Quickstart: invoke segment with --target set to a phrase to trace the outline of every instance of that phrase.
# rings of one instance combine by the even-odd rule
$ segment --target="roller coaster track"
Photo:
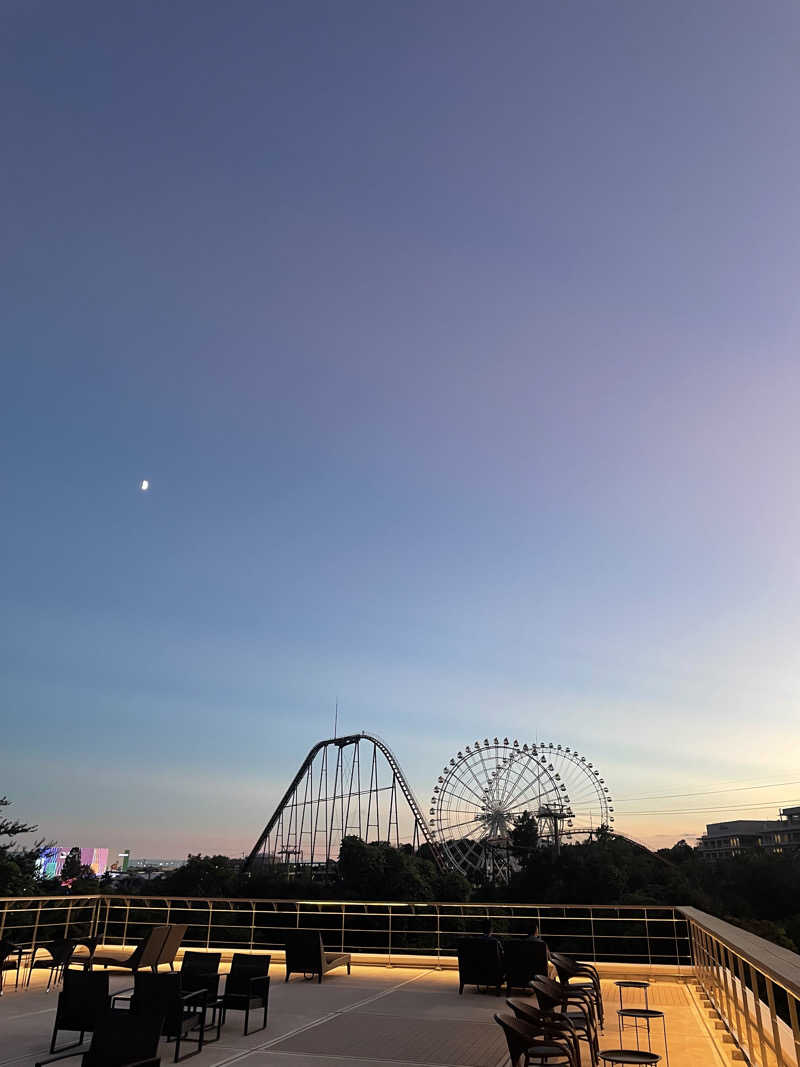
[[[319,741],[309,751],[244,864],[243,870],[251,869],[258,859],[274,864],[314,865],[315,846],[318,836],[324,840],[323,858],[326,865],[330,862],[332,848],[351,830],[366,840],[373,829],[375,839],[400,842],[397,797],[398,787],[414,819],[413,843],[426,842],[438,867],[443,870],[441,847],[434,837],[398,761],[389,746],[379,737],[364,732]],[[367,789],[362,789],[360,746],[363,742],[372,747]],[[392,775],[390,785],[380,785],[379,751]],[[389,793],[388,818],[380,824],[380,795]],[[348,769],[343,751],[351,746],[353,750]],[[328,760],[328,749],[336,749],[336,760]],[[332,763],[334,767],[331,789],[330,768]]]

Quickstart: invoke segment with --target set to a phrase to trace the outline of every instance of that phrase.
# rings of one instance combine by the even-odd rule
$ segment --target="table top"
[[[655,1053],[644,1051],[625,1049],[613,1049],[609,1050],[600,1050],[599,1055],[601,1060],[613,1063],[622,1064],[635,1064],[644,1065],[657,1064],[661,1059],[660,1055]]]
[[[664,1012],[659,1010],[649,1009],[644,1009],[628,1008],[626,1009],[618,1009],[617,1014],[621,1016],[630,1017],[644,1018],[648,1019],[653,1018],[664,1018]]]
[[[649,988],[649,981],[625,981],[621,980],[615,982],[615,985],[621,988]]]

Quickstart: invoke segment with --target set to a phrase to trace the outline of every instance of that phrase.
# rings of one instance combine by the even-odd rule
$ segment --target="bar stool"
[[[652,1051],[651,1040],[651,1021],[660,1018],[662,1022],[664,1043],[665,1060],[668,1067],[669,1063],[665,1017],[664,1012],[647,1008],[643,1009],[628,1008],[617,1010],[620,1041],[622,1043],[622,1034],[625,1019],[632,1019],[636,1035],[637,1051],[639,1047],[639,1021],[643,1020],[646,1025],[648,1051]]]
[[[612,1049],[610,1050],[600,1050],[599,1055],[600,1059],[605,1063],[612,1064],[635,1065],[651,1065],[658,1064],[661,1058],[658,1054],[641,1050],[619,1049]]]

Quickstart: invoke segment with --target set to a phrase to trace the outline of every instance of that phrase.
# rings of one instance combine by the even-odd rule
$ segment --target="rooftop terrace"
[[[355,953],[351,976],[342,969],[329,973],[321,985],[295,977],[285,985],[282,952],[273,947],[268,1028],[244,1037],[241,1014],[232,1012],[218,1042],[209,1043],[200,1055],[185,1056],[196,1067],[240,1063],[248,1067],[363,1067],[370,1064],[403,1067],[498,1067],[509,1063],[503,1035],[493,1020],[495,1011],[505,1010],[505,998],[466,987],[459,997],[456,962],[450,954],[393,956],[372,952]],[[642,943],[634,938],[638,960],[598,962],[607,1017],[600,1048],[620,1047],[616,1011],[619,1005],[618,979],[648,979],[650,1007],[665,1012],[670,1067],[718,1067],[744,1060],[767,1067],[797,1067],[800,1046],[795,997],[787,988],[800,973],[800,958],[703,914],[683,908],[678,920],[686,925],[692,958],[657,964],[642,957]],[[6,994],[0,1001],[0,1067],[31,1065],[48,1052],[57,994],[45,992],[47,969],[34,971],[30,988],[14,989],[14,972],[6,972]],[[129,973],[112,973],[112,992],[132,985]],[[624,1006],[639,1006],[640,991],[624,991]],[[225,949],[217,941],[216,948],[223,948],[223,972],[233,950],[248,949],[237,943]],[[664,1053],[660,1026],[653,1030],[653,1051]],[[172,1063],[174,1046],[162,1044],[162,1063]],[[629,1030],[624,1045],[636,1044]],[[642,908],[642,921],[653,922]],[[44,910],[55,907],[51,897]]]

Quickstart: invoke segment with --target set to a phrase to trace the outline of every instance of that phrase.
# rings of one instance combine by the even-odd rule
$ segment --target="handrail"
[[[800,999],[800,955],[721,919],[692,907],[677,907],[677,911],[712,935],[721,943],[759,970],[787,992]]]
[[[687,920],[695,973],[705,996],[750,1064],[756,1067],[798,1067],[800,1060],[800,955],[695,908],[681,907],[676,910]]]

